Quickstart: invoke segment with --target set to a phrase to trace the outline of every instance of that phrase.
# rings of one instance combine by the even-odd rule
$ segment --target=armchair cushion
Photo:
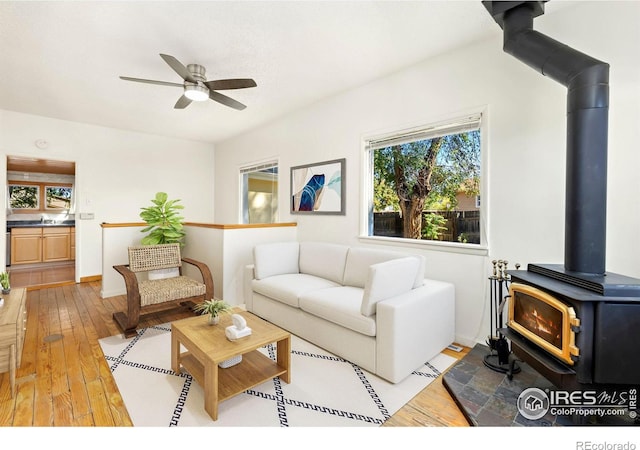
[[[151,305],[202,295],[206,294],[206,286],[202,283],[188,277],[181,276],[170,278],[142,281],[138,284],[140,296],[140,302],[141,306]]]

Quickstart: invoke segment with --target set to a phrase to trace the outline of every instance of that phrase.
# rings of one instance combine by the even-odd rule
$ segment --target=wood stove
[[[513,353],[534,368],[560,389],[574,390],[590,388],[640,384],[640,361],[637,350],[637,344],[640,340],[640,296],[624,295],[617,296],[605,295],[538,273],[535,265],[530,265],[526,271],[511,271],[512,288],[507,326],[503,331],[510,341]],[[546,322],[555,323],[547,327],[556,331],[550,333],[538,332],[517,313],[519,309],[533,308],[541,305],[537,310]],[[613,278],[626,279],[629,283],[621,288],[633,292],[633,286],[640,288],[638,280],[611,274]]]
[[[605,386],[640,385],[640,358],[637,347],[640,342],[640,280],[605,271],[609,76],[609,65],[582,53],[533,30],[533,19],[544,12],[544,1],[482,1],[485,7],[504,32],[504,51],[545,75],[567,87],[567,142],[565,234],[564,264],[530,264],[525,271],[509,271],[512,283],[510,314],[507,326],[501,330],[510,341],[513,353],[526,362],[558,387],[565,389],[582,389],[588,386]],[[536,308],[536,315],[544,310],[545,326],[550,330],[542,332],[536,317],[527,317],[526,310]]]

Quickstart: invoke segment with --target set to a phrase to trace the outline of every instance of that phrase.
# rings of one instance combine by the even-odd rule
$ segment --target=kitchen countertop
[[[61,221],[45,220],[44,222],[37,220],[29,220],[25,221],[7,221],[7,232],[12,228],[21,228],[50,227],[75,227],[75,220],[67,220]]]

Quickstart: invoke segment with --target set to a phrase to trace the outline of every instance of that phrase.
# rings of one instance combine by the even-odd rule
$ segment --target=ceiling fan
[[[206,71],[205,67],[197,64],[184,65],[174,57],[166,54],[159,54],[162,58],[184,81],[184,83],[179,83],[151,80],[121,76],[119,77],[124,80],[160,85],[180,87],[184,89],[183,95],[179,98],[174,107],[177,109],[184,109],[193,101],[203,101],[210,99],[222,104],[238,110],[246,109],[246,105],[216,91],[223,90],[237,89],[255,87],[257,83],[252,79],[231,79],[213,80],[207,81],[205,75]]]

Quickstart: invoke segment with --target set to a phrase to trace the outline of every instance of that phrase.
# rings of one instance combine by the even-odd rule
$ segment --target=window
[[[240,169],[242,193],[241,198],[241,205],[242,223],[248,224],[259,223],[275,223],[278,219],[278,169],[277,160],[263,163],[251,165]]]
[[[28,209],[33,210],[40,210],[40,185],[18,184],[9,184],[9,203],[11,209],[24,210]]]
[[[72,202],[73,189],[71,185],[58,183],[19,182],[13,182],[9,181],[9,206],[15,212],[58,211],[66,211],[70,210]]]
[[[442,123],[392,133],[365,140],[368,171],[367,217],[366,222],[368,236],[374,236],[472,244],[481,244],[481,209],[480,205],[481,181],[481,117],[479,114]]]
[[[72,194],[72,188],[67,186],[45,186],[45,209],[64,210],[69,210],[71,206]]]

